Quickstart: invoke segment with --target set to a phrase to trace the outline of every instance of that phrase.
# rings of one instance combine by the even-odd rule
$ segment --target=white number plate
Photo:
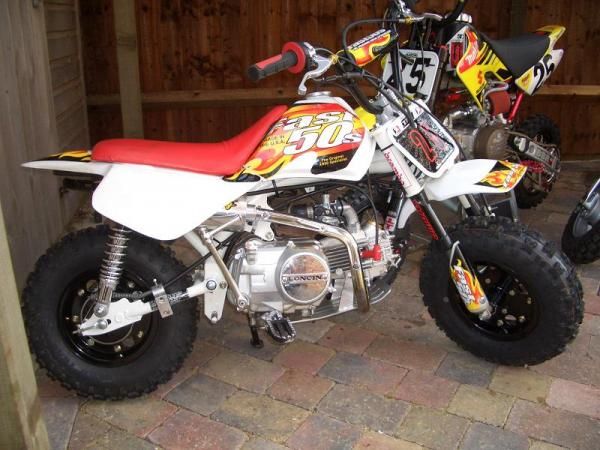
[[[416,50],[399,50],[404,57],[414,61],[413,65],[403,61],[402,78],[404,92],[409,95],[415,95],[417,92],[423,96],[423,100],[427,102],[431,96],[439,63],[438,55],[434,52],[428,51],[423,52]],[[392,67],[391,58],[387,57],[386,64],[384,68],[384,80],[389,81],[392,75]]]

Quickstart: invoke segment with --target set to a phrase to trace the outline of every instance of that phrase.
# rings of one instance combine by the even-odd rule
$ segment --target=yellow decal
[[[498,161],[491,171],[481,180],[476,184],[480,185],[497,188],[502,192],[508,192],[514,188],[525,174],[527,169],[526,166],[506,161]]]
[[[358,66],[362,67],[375,60],[381,53],[385,47],[389,45],[394,37],[391,31],[383,29],[377,31],[353,44],[348,48],[349,52],[354,58],[355,61]]]
[[[43,160],[63,160],[72,161],[87,162],[91,161],[92,152],[88,150],[70,150],[72,151],[67,151],[59,153],[53,154]]]
[[[484,42],[480,42],[475,32],[469,30],[466,34],[468,42],[467,50],[459,62],[457,68],[457,74],[474,99],[478,107],[482,109],[483,94],[487,85],[486,74],[491,74],[500,81],[508,81],[511,77],[510,73],[504,65],[488,45]]]
[[[367,127],[370,131],[371,130],[375,127],[376,123],[376,116],[368,112],[363,108],[358,106],[355,110],[356,115],[358,116]]]

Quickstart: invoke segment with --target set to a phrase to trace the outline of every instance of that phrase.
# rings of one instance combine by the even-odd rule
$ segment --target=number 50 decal
[[[305,152],[311,150],[327,149],[339,146],[344,144],[362,141],[362,135],[356,134],[354,132],[353,116],[347,112],[339,115],[338,121],[326,121],[323,125],[320,116],[304,116],[298,118],[298,123],[307,123],[313,125],[295,129],[291,132],[282,153],[288,155],[293,155]],[[311,120],[303,120],[310,118]]]

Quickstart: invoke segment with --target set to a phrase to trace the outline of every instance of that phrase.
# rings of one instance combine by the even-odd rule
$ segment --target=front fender
[[[525,175],[527,167],[522,165],[504,161],[481,159],[475,159],[457,163],[442,176],[436,179],[428,179],[424,186],[424,191],[430,200],[440,201],[468,194],[484,194],[505,193],[511,191]]]

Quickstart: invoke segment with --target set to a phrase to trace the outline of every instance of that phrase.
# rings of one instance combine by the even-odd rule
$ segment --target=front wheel
[[[432,242],[422,264],[420,284],[425,303],[439,328],[458,344],[475,355],[496,363],[517,366],[538,364],[562,352],[567,344],[575,337],[583,316],[582,289],[572,264],[554,245],[544,240],[541,235],[501,217],[472,217],[451,229],[449,233],[453,241],[459,241],[461,249],[476,270],[478,278],[492,306],[492,318],[484,321],[467,311],[449,275],[447,251],[437,242]]]
[[[118,399],[126,397],[136,397],[154,390],[158,384],[166,382],[181,365],[192,347],[196,333],[196,300],[188,300],[173,307],[174,314],[162,320],[157,312],[146,315],[139,321],[129,326],[102,335],[86,337],[73,332],[91,314],[94,304],[92,294],[97,291],[99,269],[103,259],[108,227],[99,227],[73,233],[65,237],[40,258],[33,273],[29,277],[23,296],[23,314],[31,346],[41,367],[46,369],[50,377],[57,380],[65,387],[76,391],[80,395],[103,399]],[[153,280],[163,283],[181,272],[182,267],[169,251],[157,242],[134,234],[129,242],[123,275],[116,291],[123,293],[144,292],[153,285]],[[173,290],[185,288],[179,283]]]

